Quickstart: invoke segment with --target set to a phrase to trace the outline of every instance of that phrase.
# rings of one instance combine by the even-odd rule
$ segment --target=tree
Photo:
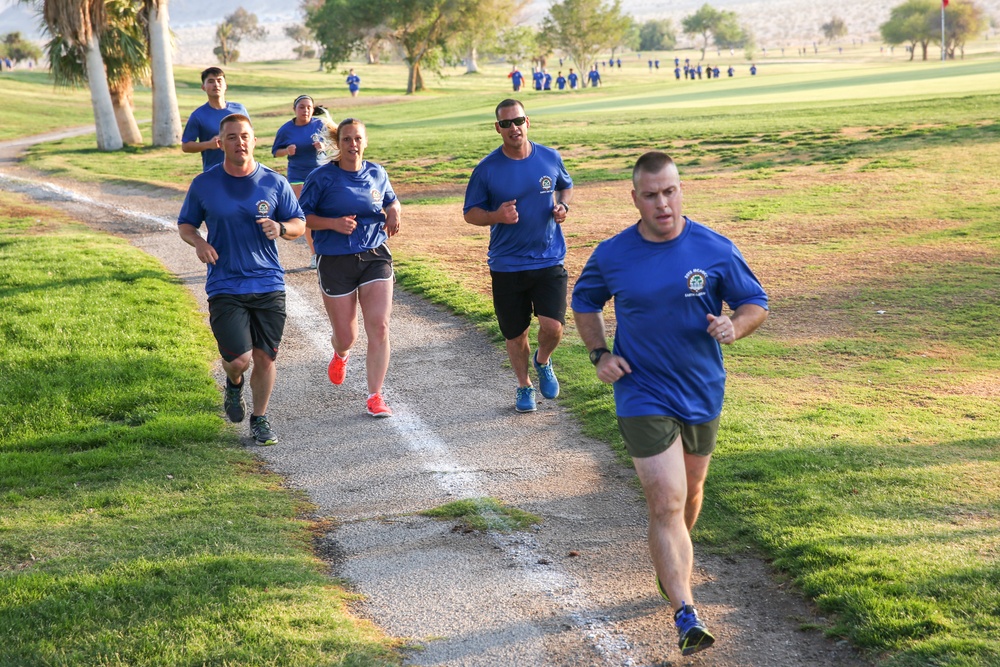
[[[910,60],[913,60],[917,44],[921,44],[923,60],[927,60],[927,51],[929,43],[935,39],[935,35],[940,33],[940,0],[907,0],[906,2],[891,9],[889,20],[880,26],[880,32],[884,41],[889,45],[910,44]]]
[[[618,40],[614,42],[610,45],[611,49],[610,57],[614,59],[616,52],[619,48],[626,49],[634,49],[638,47],[639,43],[639,27],[631,15],[624,15],[625,23]]]
[[[106,69],[107,84],[109,88],[116,124],[124,144],[142,144],[142,137],[134,116],[133,103],[134,81],[147,79],[149,63],[141,23],[138,19],[138,7],[129,0],[105,0],[106,21],[99,39],[101,53]],[[57,85],[80,87],[88,84],[84,48],[67,40],[62,34],[53,34],[46,47],[53,77]]]
[[[180,144],[182,128],[176,95],[172,57],[172,45],[169,27],[168,0],[143,0],[146,19],[152,91],[152,142],[154,146],[172,146]]]
[[[24,40],[20,32],[13,32],[4,35],[0,43],[0,55],[10,58],[14,62],[19,63],[26,60],[39,60],[42,55],[41,49],[34,43]]]
[[[522,11],[529,0],[480,0],[476,21],[471,22],[466,31],[460,38],[462,49],[466,55],[467,73],[478,73],[478,68],[477,58],[479,49],[488,44],[496,44],[500,31],[511,25],[513,21]]]
[[[621,43],[631,24],[631,17],[622,13],[620,0],[614,0],[609,6],[601,0],[564,0],[551,6],[548,14],[543,20],[541,30],[541,40],[555,48],[560,48],[569,55],[581,73],[588,71],[601,51]],[[581,76],[583,83],[587,86],[587,79]]]
[[[821,25],[821,30],[829,44],[835,39],[846,36],[848,32],[845,21],[841,17],[834,16],[827,22]]]
[[[710,33],[712,34],[718,23],[721,16],[720,12],[706,3],[698,11],[682,20],[682,28],[685,34],[692,35],[701,35],[703,42],[701,52],[701,59],[704,60]]]
[[[103,0],[44,0],[43,15],[48,30],[53,37],[59,35],[69,45],[83,49],[83,64],[90,93],[95,122],[98,149],[104,151],[120,150],[123,144],[116,121],[99,40],[99,33],[105,22],[105,6]]]
[[[497,55],[503,56],[505,60],[513,66],[526,62],[537,50],[536,33],[530,28],[523,26],[518,26],[507,29],[499,34],[495,51]]]
[[[956,57],[957,50],[964,60],[964,45],[970,36],[974,36],[986,27],[987,21],[981,9],[972,2],[962,2],[953,0],[945,9],[945,51],[948,58],[952,59]]]
[[[313,29],[319,42],[323,47],[322,63],[330,70],[349,58],[352,52],[361,46],[366,35],[375,30],[384,30],[385,37],[398,46],[408,67],[407,95],[424,89],[423,68],[438,72],[446,57],[460,50],[460,38],[477,19],[477,13],[484,0],[328,0],[308,10],[306,25]]]
[[[236,11],[224,18],[223,22],[217,26],[216,35],[217,45],[213,52],[224,66],[230,62],[236,62],[239,57],[238,44],[245,38],[252,40],[261,40],[267,35],[267,29],[258,26],[258,18],[254,13],[248,12],[242,7],[238,7]]]
[[[638,50],[643,51],[652,51],[673,50],[676,45],[676,32],[672,20],[668,19],[661,20],[650,20],[642,24],[639,29],[639,41]]]
[[[748,29],[739,24],[737,15],[731,11],[721,11],[713,29],[713,43],[720,48],[730,49],[743,48],[750,45],[752,41],[751,35]]]
[[[284,31],[286,36],[290,38],[298,44],[293,50],[295,52],[298,59],[303,59],[315,57],[316,49],[312,44],[314,37],[311,30],[304,25],[300,24],[293,24],[285,27]]]

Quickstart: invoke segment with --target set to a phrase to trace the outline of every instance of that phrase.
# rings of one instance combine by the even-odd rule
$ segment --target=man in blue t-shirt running
[[[305,216],[291,187],[283,176],[256,162],[253,156],[256,139],[249,117],[234,113],[221,122],[220,131],[224,160],[222,164],[199,175],[192,181],[178,218],[178,230],[181,238],[195,249],[198,259],[207,265],[206,291],[208,295],[210,325],[216,338],[226,378],[224,409],[231,422],[238,423],[245,419],[246,405],[243,397],[244,373],[254,366],[250,381],[253,403],[250,426],[256,445],[272,445],[277,443],[266,414],[276,375],[275,362],[285,323],[285,294],[284,271],[279,262],[276,239],[294,240],[305,232]],[[207,239],[199,232],[203,222],[207,227]]]
[[[529,358],[538,375],[540,391],[545,398],[554,399],[560,391],[550,356],[561,340],[565,323],[568,277],[563,265],[567,246],[560,226],[567,218],[573,183],[557,150],[528,141],[529,119],[520,100],[506,99],[495,108],[495,129],[502,139],[502,145],[483,159],[473,171],[465,194],[464,217],[469,224],[491,227],[488,258],[491,276],[494,308],[518,384],[514,408],[519,412],[536,411],[535,391],[529,376]],[[531,355],[528,331],[533,311],[539,322],[537,351]]]
[[[249,118],[246,108],[238,102],[226,102],[227,81],[223,69],[216,67],[210,67],[201,72],[202,88],[206,93],[208,100],[205,104],[195,109],[190,115],[183,131],[181,148],[184,153],[201,153],[203,171],[207,171],[212,167],[223,162],[224,156],[219,135],[219,128],[221,121],[231,114],[241,114]]]
[[[652,151],[641,156],[633,168],[632,200],[640,215],[638,223],[596,246],[573,290],[572,307],[578,330],[601,382],[613,384],[618,425],[646,497],[649,514],[648,540],[659,592],[673,607],[681,652],[686,656],[710,647],[715,641],[695,611],[691,583],[693,556],[690,531],[698,518],[711,454],[715,447],[726,379],[721,345],[731,345],[756,330],[767,317],[768,296],[732,241],[683,215],[681,183],[676,166],[667,154]],[[613,297],[616,326],[613,352],[607,348],[603,308]],[[723,313],[724,302],[733,312]]]

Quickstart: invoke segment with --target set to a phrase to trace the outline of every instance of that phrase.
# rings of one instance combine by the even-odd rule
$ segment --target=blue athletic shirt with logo
[[[291,182],[303,182],[310,172],[319,166],[324,153],[316,150],[314,142],[321,141],[328,131],[325,124],[320,118],[312,118],[306,125],[296,125],[294,119],[287,122],[280,127],[276,134],[272,148],[272,156],[280,149],[284,149],[293,144],[297,147],[295,154],[288,156],[287,178]]]
[[[214,109],[208,102],[194,110],[188,119],[182,135],[182,143],[193,141],[206,141],[220,134],[220,123],[226,117],[232,114],[241,114],[249,117],[248,111],[242,104],[235,102],[227,102],[224,109]],[[210,149],[202,152],[203,172],[218,164],[222,164],[224,157],[223,149]]]
[[[305,217],[291,187],[283,176],[258,163],[253,173],[244,177],[230,176],[220,165],[195,177],[188,191],[178,218],[178,224],[190,224],[197,228],[206,222],[208,230],[207,240],[219,255],[215,264],[207,264],[206,291],[209,297],[219,294],[246,294],[285,291],[284,271],[280,264],[275,240],[267,238],[257,221],[260,216],[281,222]]]
[[[508,157],[498,148],[485,157],[473,171],[466,192],[463,212],[467,213],[472,208],[478,208],[491,212],[496,211],[505,202],[515,200],[518,217],[517,224],[491,224],[488,263],[492,271],[507,272],[541,269],[562,264],[566,253],[566,246],[561,226],[554,221],[555,192],[572,188],[573,183],[558,152],[554,149],[532,142],[530,155],[526,159],[516,160]]]
[[[300,198],[300,203],[305,214],[332,218],[355,215],[357,226],[349,236],[333,230],[312,230],[314,246],[318,255],[340,255],[355,254],[379,247],[387,240],[388,235],[384,228],[386,218],[385,209],[397,200],[384,167],[376,163],[364,161],[361,170],[357,172],[343,170],[335,163],[331,162],[312,171],[306,179]]]
[[[748,303],[768,308],[768,297],[736,246],[729,239],[688,218],[679,238],[657,244],[641,237],[636,224],[598,245],[575,284],[571,301],[574,312],[600,313],[607,301],[614,297],[616,328],[613,353],[624,358],[633,370],[613,384],[618,417],[666,415],[694,425],[709,422],[721,414],[726,376],[720,344],[707,333],[707,314],[720,315],[724,301],[733,309]]]

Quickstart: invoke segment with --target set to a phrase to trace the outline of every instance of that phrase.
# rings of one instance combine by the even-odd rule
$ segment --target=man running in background
[[[203,105],[195,109],[190,115],[183,131],[181,148],[184,153],[201,153],[203,171],[207,171],[212,167],[222,163],[224,158],[219,132],[221,121],[231,114],[241,114],[249,118],[248,111],[241,103],[226,101],[227,82],[223,69],[216,67],[210,67],[201,72],[202,87],[209,100]]]

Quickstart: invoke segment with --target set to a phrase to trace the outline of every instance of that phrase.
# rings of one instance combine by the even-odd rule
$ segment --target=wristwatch
[[[280,222],[279,223],[279,237],[284,237],[286,233],[286,227],[284,223]]]
[[[558,204],[563,206],[567,213],[569,212],[570,208],[570,206],[564,201],[559,201]]]
[[[601,358],[606,352],[610,354],[610,350],[605,347],[600,347],[590,351],[589,356],[591,363],[596,366]]]

